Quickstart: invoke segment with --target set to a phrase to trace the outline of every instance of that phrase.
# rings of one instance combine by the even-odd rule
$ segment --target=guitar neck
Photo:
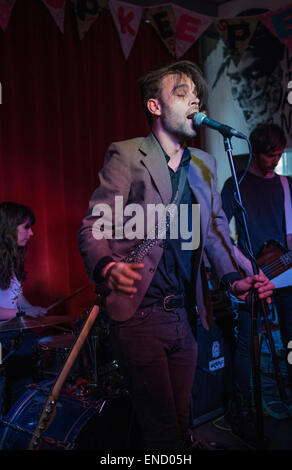
[[[292,267],[292,250],[291,250],[269,263],[264,263],[260,265],[260,267],[264,273],[270,280]]]
[[[280,260],[284,267],[285,266],[289,266],[292,262],[292,250],[291,250],[280,257]]]

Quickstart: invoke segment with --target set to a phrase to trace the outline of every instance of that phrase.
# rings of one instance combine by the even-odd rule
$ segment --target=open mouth
[[[196,114],[199,112],[199,108],[191,108],[190,112],[187,114],[187,118],[189,119],[193,119],[193,118],[195,115]]]
[[[187,115],[187,118],[192,120],[194,116],[197,112],[196,113],[195,111]]]

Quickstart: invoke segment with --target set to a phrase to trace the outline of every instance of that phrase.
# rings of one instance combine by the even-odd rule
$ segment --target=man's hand
[[[237,281],[232,284],[231,291],[234,296],[241,300],[245,300],[248,295],[251,288],[255,288],[257,290],[259,299],[266,299],[267,303],[271,303],[271,296],[275,287],[273,283],[271,283],[269,279],[263,274],[256,274],[258,275],[249,276]]]
[[[142,276],[135,271],[144,268],[144,263],[130,263],[118,262],[111,266],[108,271],[105,275],[108,287],[117,293],[128,298],[132,298],[137,291],[137,288],[133,286],[135,280],[141,280]]]

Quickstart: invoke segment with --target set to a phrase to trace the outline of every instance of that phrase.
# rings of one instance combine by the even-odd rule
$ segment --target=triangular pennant
[[[162,41],[165,45],[171,54],[175,57],[175,20],[173,8],[171,4],[166,4],[161,6],[148,8],[147,13],[147,19],[152,25]]]
[[[0,0],[0,24],[1,28],[5,31],[9,21],[14,4],[15,4],[15,0]]]
[[[289,5],[279,9],[272,11],[266,13],[259,16],[260,21],[283,43],[292,51],[292,4]]]
[[[61,32],[64,33],[64,26],[65,6],[65,0],[42,0],[43,2],[47,7],[55,21]]]
[[[108,4],[115,24],[120,38],[121,45],[124,55],[126,59],[128,58],[136,38],[138,32],[143,11],[143,7],[138,6],[133,4],[129,4],[122,1],[116,0],[110,0]]]
[[[252,37],[258,23],[258,17],[243,17],[239,18],[233,18],[213,20],[219,34],[222,38],[235,65],[239,65],[238,64]]]
[[[79,35],[80,39],[84,39],[83,38],[97,18],[102,10],[106,7],[108,1],[104,0],[71,0],[76,17]]]
[[[196,13],[185,9],[175,5],[173,5],[173,11],[174,9],[176,27],[175,36],[176,57],[180,57],[184,55],[186,51],[190,48],[209,26],[212,22],[212,18],[207,16]]]

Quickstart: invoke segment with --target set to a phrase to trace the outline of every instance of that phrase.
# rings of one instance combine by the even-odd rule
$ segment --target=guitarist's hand
[[[271,296],[273,292],[275,286],[270,281],[264,274],[257,274],[255,275],[246,277],[240,280],[234,282],[231,287],[231,291],[234,296],[241,300],[245,300],[248,295],[251,288],[255,288],[257,291],[259,299],[266,299],[267,303],[271,303]]]
[[[112,290],[120,295],[130,298],[132,298],[137,291],[137,289],[134,285],[134,280],[141,280],[142,276],[135,271],[144,268],[144,263],[131,263],[117,262],[110,265],[109,269],[104,273],[105,277],[108,287]]]

